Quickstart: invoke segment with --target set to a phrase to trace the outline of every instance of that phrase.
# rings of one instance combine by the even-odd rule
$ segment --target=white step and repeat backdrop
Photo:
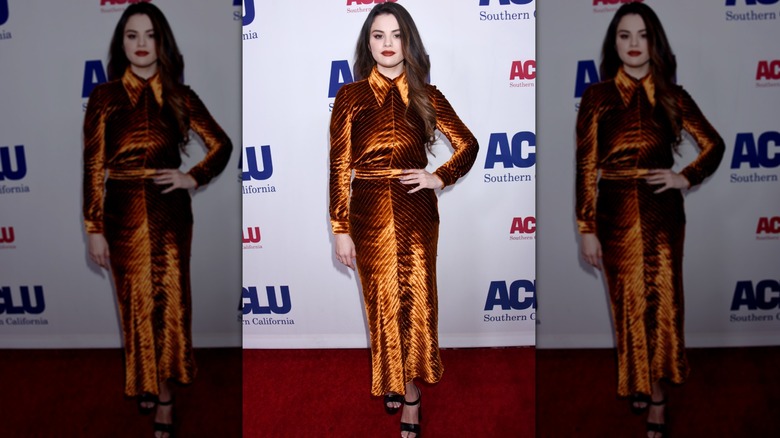
[[[780,53],[776,47],[780,37],[780,0],[646,0],[662,21],[678,60],[678,81],[691,95],[726,142],[726,154],[717,172],[701,186],[685,194],[687,220],[684,269],[687,342],[691,347],[780,345],[780,148]],[[574,182],[575,122],[581,93],[588,84],[598,81],[599,50],[609,21],[622,2],[615,0],[545,0],[538,6],[542,24],[538,29],[539,49],[539,155],[538,214],[540,218],[538,251],[539,305],[538,346],[542,348],[608,347],[613,345],[607,297],[601,275],[580,262],[574,215]],[[693,159],[697,150],[688,141],[681,146],[678,168]]]
[[[108,49],[113,30],[129,0],[26,1],[20,0],[0,0],[0,201],[0,348],[119,347],[121,339],[114,293],[109,274],[88,261],[81,215],[82,195],[82,122],[90,90],[105,79]],[[192,257],[193,333],[195,346],[239,346],[241,341],[239,315],[240,253],[237,241],[240,228],[240,51],[241,3],[233,0],[198,2],[197,8],[188,0],[152,0],[168,17],[186,62],[185,80],[198,94],[236,146],[228,170],[192,197],[195,220]],[[197,140],[192,141],[183,169],[187,169],[205,154]]]
[[[358,32],[371,7],[382,0],[335,0],[303,2],[244,0],[243,41],[243,300],[244,348],[313,348],[366,347],[368,342],[357,275],[339,265],[334,257],[328,214],[328,162],[330,113],[338,87],[353,80],[351,68]],[[440,337],[444,347],[533,345],[535,324],[535,169],[536,145],[535,122],[535,2],[528,0],[398,0],[415,18],[432,63],[430,82],[438,86],[480,142],[480,153],[470,174],[439,195],[441,222],[438,257]],[[431,170],[450,156],[449,144],[438,142],[430,161]]]

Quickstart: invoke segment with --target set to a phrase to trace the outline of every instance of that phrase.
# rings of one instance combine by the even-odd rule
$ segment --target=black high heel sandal
[[[662,436],[662,438],[668,438],[668,432],[666,422],[666,413],[664,408],[664,423],[656,423],[648,421],[646,424],[646,432],[660,433]],[[650,400],[648,404],[655,406],[665,406],[667,402],[665,398],[657,402]]]
[[[399,394],[392,393],[384,395],[384,401],[385,411],[390,415],[396,414],[400,410],[404,403],[404,396]],[[389,406],[389,403],[399,403],[399,407],[393,407]]]
[[[161,423],[154,421],[154,432],[160,432],[168,435],[164,438],[174,438],[174,427],[173,423]],[[164,402],[158,400],[157,403],[160,406],[172,406],[174,401],[172,397],[169,401]]]
[[[419,388],[415,386],[416,390],[417,388],[418,397],[416,401],[412,402],[406,402],[404,397],[404,405],[409,406],[414,406],[419,405],[418,410],[418,424],[413,424],[401,422],[401,432],[410,432],[415,434],[415,438],[421,438],[421,423],[422,419],[421,400],[421,392]]]
[[[158,402],[158,398],[154,394],[148,393],[144,393],[139,396],[137,401],[139,412],[143,415],[147,415],[151,413],[155,409]],[[143,406],[148,403],[152,404],[148,406]]]
[[[648,410],[651,401],[651,397],[647,395],[638,393],[639,394],[632,394],[629,398],[630,407],[632,414],[639,415],[643,413]],[[640,407],[636,406],[636,403],[644,403],[644,406]]]

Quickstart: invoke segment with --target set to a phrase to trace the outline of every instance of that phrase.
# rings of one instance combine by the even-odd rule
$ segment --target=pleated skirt
[[[190,251],[192,232],[191,198],[187,190],[176,190],[167,194],[160,194],[162,188],[150,179],[107,179],[104,215],[105,235],[109,245],[110,261],[118,302],[125,351],[125,393],[130,397],[144,393],[159,394],[159,381],[172,380],[184,384],[191,383],[196,372],[191,339]]]
[[[689,372],[684,339],[684,308],[682,270],[685,224],[683,198],[680,190],[668,190],[659,194],[652,193],[656,189],[640,179],[608,180],[600,179],[597,206],[597,234],[602,245],[604,270],[609,292],[617,350],[618,372],[618,395],[623,396],[634,394],[651,394],[651,383],[663,379],[679,384],[684,382]]]
[[[405,382],[418,378],[430,383],[438,382],[443,372],[438,345],[438,309],[436,279],[436,262],[439,219],[436,195],[433,190],[425,189],[412,194],[407,193],[412,187],[399,183],[396,178],[356,179],[352,183],[352,195],[350,203],[350,232],[355,244],[358,270],[362,287],[370,337],[372,364],[371,395],[380,396],[390,392],[405,394]]]

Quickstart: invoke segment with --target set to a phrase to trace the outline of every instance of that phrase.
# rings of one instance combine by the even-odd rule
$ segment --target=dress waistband
[[[108,169],[108,178],[112,179],[123,180],[142,179],[149,178],[153,178],[159,169],[153,169],[139,168],[137,169]]]
[[[602,179],[613,180],[634,179],[644,178],[648,173],[650,169],[600,169],[600,176]]]
[[[401,176],[404,169],[354,169],[355,174],[355,178],[360,179],[377,179],[392,178],[396,178]]]

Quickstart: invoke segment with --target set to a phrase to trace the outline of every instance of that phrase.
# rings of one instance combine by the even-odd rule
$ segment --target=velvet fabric
[[[145,80],[133,74],[129,68],[121,79],[99,85],[91,93],[84,121],[84,220],[87,233],[103,233],[109,245],[111,270],[118,298],[124,343],[126,376],[125,392],[129,397],[144,393],[159,394],[158,382],[169,379],[185,384],[191,382],[196,372],[191,340],[190,249],[193,223],[190,194],[187,190],[178,189],[166,194],[160,192],[167,187],[156,184],[152,179],[157,169],[177,168],[182,164],[179,140],[181,136],[175,119],[165,100],[159,75]],[[191,129],[201,137],[208,150],[205,158],[188,172],[201,187],[225,168],[232,149],[230,139],[213,119],[196,94],[187,87],[181,86]]]
[[[636,80],[620,69],[615,78],[589,87],[583,95],[577,121],[576,215],[580,233],[596,233],[602,247],[604,273],[609,290],[617,350],[619,395],[651,394],[651,383],[663,378],[675,383],[684,383],[689,371],[684,344],[684,311],[682,269],[685,218],[682,191],[672,188],[656,195],[657,186],[652,186],[643,179],[649,169],[670,169],[674,163],[674,133],[662,113],[660,105],[655,105],[655,92],[651,76]],[[689,95],[679,85],[672,89],[678,103],[683,128],[700,147],[699,156],[681,171],[692,186],[700,183],[717,169],[724,151],[724,143]]]
[[[436,193],[431,188],[408,194],[413,187],[399,183],[400,172],[405,169],[424,169],[428,162],[423,121],[414,110],[407,110],[408,90],[404,73],[393,80],[380,74],[375,68],[367,79],[343,86],[336,96],[331,120],[330,181],[330,217],[334,234],[349,233],[355,243],[357,264],[362,287],[369,329],[372,359],[372,394],[377,396],[391,392],[404,394],[406,382],[418,377],[430,383],[439,381],[443,371],[438,348],[438,315],[436,273],[436,259],[439,219]],[[426,85],[426,91],[436,113],[436,129],[448,138],[454,149],[452,157],[434,172],[447,185],[452,184],[472,167],[478,150],[477,140],[461,121],[445,98],[434,86]]]

